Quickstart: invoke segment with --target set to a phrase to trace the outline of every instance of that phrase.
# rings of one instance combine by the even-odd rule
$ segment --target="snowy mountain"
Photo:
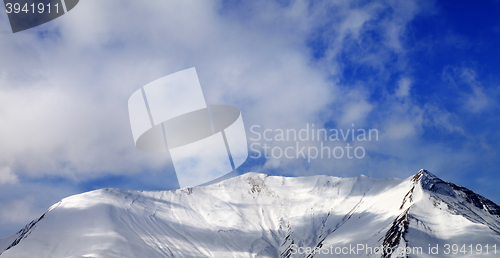
[[[175,190],[150,192],[113,189],[102,189],[69,197],[52,206],[47,212],[14,235],[0,241],[1,258],[14,257],[259,257],[475,257],[500,257],[500,207],[487,199],[463,187],[445,182],[422,169],[415,175],[405,180],[395,179],[376,179],[363,176],[344,178],[325,176],[303,177],[280,177],[249,173],[213,185]]]

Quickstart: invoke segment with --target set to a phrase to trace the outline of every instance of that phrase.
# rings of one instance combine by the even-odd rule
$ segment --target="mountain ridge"
[[[427,247],[430,242],[444,245],[452,240],[458,244],[469,240],[474,236],[483,243],[497,243],[500,239],[500,226],[499,207],[488,199],[464,187],[445,182],[423,168],[415,175],[406,179],[377,179],[364,176],[345,178],[326,176],[298,177],[281,177],[255,173],[249,173],[211,185],[166,191],[137,191],[114,189],[101,189],[69,197],[52,206],[46,213],[13,236],[7,249],[2,252],[1,257],[29,257],[35,253],[40,257],[320,257],[327,254],[308,252],[299,253],[298,250],[324,250],[329,247],[353,244],[364,244],[368,247],[380,247],[378,253],[349,255],[368,257],[441,257],[424,253],[399,255],[390,250],[401,248]]]

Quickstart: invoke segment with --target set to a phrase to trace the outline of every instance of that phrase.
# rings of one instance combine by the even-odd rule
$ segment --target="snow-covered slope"
[[[16,234],[0,241],[1,258],[14,257],[258,257],[434,257],[477,257],[481,246],[482,255],[489,257],[500,257],[500,247],[500,207],[465,188],[444,182],[426,171],[422,170],[416,175],[405,180],[395,179],[375,179],[363,176],[352,178],[341,178],[325,176],[303,177],[279,177],[250,173],[212,185],[169,191],[146,192],[111,189],[103,189],[69,197],[54,205],[41,217],[28,225]],[[400,254],[404,247],[406,254]]]

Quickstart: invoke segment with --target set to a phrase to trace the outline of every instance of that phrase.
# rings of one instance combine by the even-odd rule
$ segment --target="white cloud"
[[[393,140],[396,139],[406,138],[410,136],[415,136],[416,132],[414,123],[410,122],[400,122],[396,123],[390,124],[386,128],[384,136],[388,138]]]
[[[32,30],[59,31],[41,39],[36,33],[21,32],[1,39],[4,44],[0,54],[10,63],[1,75],[0,98],[0,135],[8,140],[0,148],[0,165],[10,164],[12,173],[30,177],[38,177],[50,174],[68,177],[78,181],[110,174],[136,173],[144,169],[169,166],[168,155],[144,153],[135,149],[131,135],[127,112],[127,98],[138,88],[160,77],[196,65],[207,103],[212,104],[233,104],[243,110],[245,125],[258,124],[266,127],[301,128],[307,123],[334,119],[340,125],[365,124],[368,117],[379,105],[370,100],[367,86],[352,89],[350,85],[337,84],[344,65],[337,59],[341,53],[347,54],[357,61],[382,68],[390,51],[400,52],[404,45],[400,43],[406,25],[418,10],[414,3],[382,2],[354,6],[347,2],[317,2],[312,5],[305,1],[295,1],[286,6],[267,1],[256,1],[241,3],[246,7],[229,11],[222,8],[223,3],[215,1],[187,1],[177,2],[161,1],[131,2],[90,0],[81,3],[67,15]],[[326,58],[312,62],[306,42],[312,33],[321,33],[327,45]],[[383,20],[383,26],[375,28],[374,23],[387,8],[395,12]],[[368,35],[375,32],[381,35],[381,42],[370,42]],[[400,95],[407,95],[411,84],[400,85]],[[356,53],[351,51],[356,44],[362,52]]]
[[[462,68],[461,75],[460,73],[460,78],[464,81],[469,85],[472,92],[463,96],[465,104],[466,109],[473,113],[478,113],[485,110],[489,107],[491,103],[490,99],[484,91],[484,89],[481,84],[477,79],[476,73],[473,69],[467,68]]]
[[[472,94],[467,95],[465,100],[466,108],[469,110],[473,113],[478,113],[488,108],[490,105],[491,100],[490,99],[484,92],[484,91],[481,87],[477,86],[471,86],[472,90]]]
[[[400,98],[404,97],[408,97],[412,82],[411,79],[404,77],[398,81],[398,88],[396,91],[395,95]]]
[[[449,86],[455,89],[459,95],[459,99],[463,107],[466,112],[475,114],[480,113],[494,107],[492,98],[496,93],[484,87],[481,81],[477,79],[477,74],[475,70],[469,67],[456,67],[448,66],[443,69],[442,76],[443,81],[447,82]]]
[[[22,32],[2,39],[4,46],[0,51],[9,64],[1,76],[0,101],[0,134],[5,141],[0,148],[0,164],[9,164],[13,173],[33,177],[48,175],[59,175],[79,181],[108,174],[136,173],[144,169],[169,166],[168,155],[154,155],[136,150],[131,136],[127,110],[127,99],[134,90],[162,76],[196,65],[207,101],[211,104],[234,104],[243,110],[243,118],[246,123],[274,124],[301,125],[311,120],[335,98],[331,95],[336,86],[327,80],[327,74],[310,66],[308,53],[305,49],[301,32],[281,30],[290,26],[308,24],[308,6],[299,2],[290,8],[266,7],[276,11],[272,13],[289,21],[285,23],[269,16],[257,20],[269,25],[253,27],[241,18],[221,15],[219,2],[169,2],[149,1],[141,3],[133,1],[126,4],[116,1],[87,1],[81,3],[69,14],[32,30],[58,30],[60,34],[50,33],[43,39],[34,33]],[[311,29],[305,25],[304,31]]]
[[[447,132],[452,133],[458,133],[464,135],[465,133],[464,129],[463,129],[461,124],[459,123],[459,119],[457,115],[445,110],[439,108],[434,105],[430,104],[425,104],[424,108],[426,115],[426,119],[424,122],[426,125],[447,130]]]
[[[370,104],[367,101],[363,100],[359,100],[361,101],[348,103],[345,107],[345,112],[342,117],[340,121],[341,126],[342,125],[348,125],[352,123],[356,123],[364,120],[369,113],[373,108],[374,106]]]
[[[0,170],[0,185],[5,184],[11,184],[19,182],[17,177],[12,171],[9,167],[1,167]]]

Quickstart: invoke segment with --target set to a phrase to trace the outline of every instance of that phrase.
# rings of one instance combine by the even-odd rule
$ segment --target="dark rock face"
[[[420,182],[424,190],[428,190],[429,191],[446,195],[453,197],[458,197],[480,209],[485,211],[492,215],[500,216],[500,206],[497,205],[490,200],[464,187],[456,185],[452,183],[446,182],[437,177],[426,170],[422,170],[414,177],[417,177],[420,173]]]

